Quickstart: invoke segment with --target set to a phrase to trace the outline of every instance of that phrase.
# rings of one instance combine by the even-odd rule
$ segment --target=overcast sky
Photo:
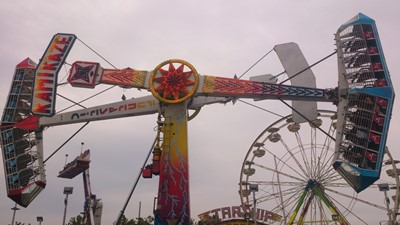
[[[276,45],[287,42],[297,42],[310,65],[335,51],[334,34],[340,25],[361,12],[376,21],[384,52],[396,91],[400,86],[399,46],[400,26],[399,2],[394,0],[382,1],[278,1],[230,1],[226,0],[208,1],[106,1],[102,0],[92,1],[22,1],[2,1],[0,9],[0,109],[4,108],[15,66],[28,56],[37,63],[55,33],[72,33],[118,68],[128,67],[150,71],[166,59],[179,58],[188,61],[202,74],[229,77],[242,75],[249,67]],[[103,200],[104,207],[102,219],[103,224],[113,224],[124,203],[155,137],[156,115],[91,123],[49,160],[46,166],[47,187],[28,208],[23,208],[17,212],[16,221],[36,224],[36,216],[44,216],[44,224],[61,224],[64,205],[63,186],[74,186],[74,193],[70,196],[67,219],[82,212],[84,199],[82,179],[64,180],[56,177],[65,163],[65,154],[69,154],[69,160],[78,155],[81,149],[81,142],[85,143],[84,148],[92,151],[92,161],[90,169],[92,191]],[[189,122],[190,179],[192,218],[210,209],[241,204],[237,192],[241,165],[251,144],[266,127],[280,117],[238,102],[204,107],[196,118]],[[142,204],[142,217],[152,214],[153,199],[157,194],[158,177],[148,180],[141,180],[126,211],[127,218],[137,218],[139,200]],[[45,159],[82,125],[78,124],[49,128],[44,133]],[[331,88],[337,85],[337,60],[335,55],[313,68],[319,88]],[[149,95],[147,91],[125,90],[117,87],[83,104],[88,107],[118,101],[123,94],[128,98]],[[243,79],[266,73],[277,74],[284,71],[275,54],[271,54],[245,75]],[[112,67],[77,40],[67,61],[71,63],[80,60],[100,62],[103,67]],[[400,105],[396,100],[393,111],[392,124],[387,144],[395,158],[400,158],[396,147],[400,146],[399,133],[399,122]],[[13,202],[7,198],[3,174],[0,183],[0,224],[11,223]],[[108,87],[101,85],[92,90],[59,86],[58,92],[77,101]],[[281,103],[272,101],[263,101],[256,104],[280,115],[288,115],[291,111]],[[331,104],[319,103],[319,109],[335,109]],[[58,98],[57,110],[70,104]],[[66,77],[67,71],[63,68],[59,75],[59,82]],[[383,213],[374,224],[387,217]],[[4,172],[1,166],[0,173]]]

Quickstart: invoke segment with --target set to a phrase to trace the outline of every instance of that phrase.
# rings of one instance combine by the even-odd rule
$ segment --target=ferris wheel
[[[337,114],[333,111],[319,110],[317,119],[307,123],[294,123],[291,115],[282,118],[268,126],[255,140],[248,151],[243,162],[240,175],[239,192],[242,205],[249,209],[266,209],[264,210],[255,210],[254,216],[257,221],[272,224],[376,224],[380,221],[387,221],[388,206],[384,200],[384,196],[377,188],[384,183],[391,187],[397,187],[399,182],[383,173],[377,183],[359,194],[337,173],[331,165],[334,158],[335,143],[332,138],[336,135]],[[384,166],[392,167],[393,159],[387,160],[386,154]],[[395,189],[393,199],[397,199],[399,195]],[[398,211],[397,206],[395,211],[390,211],[395,216]]]

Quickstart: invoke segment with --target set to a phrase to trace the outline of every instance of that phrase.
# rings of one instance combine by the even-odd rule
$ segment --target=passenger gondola
[[[356,192],[360,192],[368,187],[378,180],[380,176],[383,157],[385,153],[385,147],[386,141],[394,98],[394,93],[392,85],[374,20],[360,13],[338,29],[336,34],[336,38],[339,69],[339,78],[341,98],[338,105],[338,117],[339,125],[336,140],[336,153],[333,162],[333,166],[346,180],[354,189]]]

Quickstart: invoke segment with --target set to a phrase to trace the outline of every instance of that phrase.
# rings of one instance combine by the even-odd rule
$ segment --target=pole
[[[64,209],[63,221],[62,225],[65,225],[66,215],[67,211],[68,199],[68,195],[67,193],[64,201],[65,208]]]
[[[385,190],[384,192],[385,200],[387,208],[389,221],[387,222],[391,225],[393,225],[393,221],[390,219],[392,219],[391,216],[389,204],[390,202],[389,198],[387,196],[387,191]]]
[[[139,201],[139,205],[138,216],[139,221],[141,218],[141,201]]]
[[[14,225],[15,215],[16,215],[16,211],[20,209],[20,208],[17,207],[17,203],[14,204],[16,205],[12,208],[10,208],[14,211],[13,214],[11,225]]]
[[[253,191],[253,201],[254,199],[253,205],[254,203],[253,210],[253,215],[254,225],[257,225],[256,218],[257,220],[256,213],[256,204],[255,191]]]

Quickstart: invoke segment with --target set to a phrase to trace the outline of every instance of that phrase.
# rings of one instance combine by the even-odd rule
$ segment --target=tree
[[[72,217],[68,223],[68,225],[86,225],[86,219],[81,215],[79,215],[75,217]]]
[[[20,222],[15,222],[15,225],[26,225],[24,223]]]
[[[136,225],[152,225],[154,220],[155,219],[151,216],[148,216],[148,217],[144,219],[142,218],[137,218],[137,222]]]
[[[123,215],[121,219],[121,225],[152,225],[154,220],[155,219],[151,216],[149,216],[145,218],[136,218],[136,220],[132,219],[128,219]]]
[[[121,221],[120,225],[153,225],[154,219],[152,216],[148,216],[145,218],[136,218],[136,220],[127,218],[123,215],[121,219]],[[86,225],[86,219],[81,215],[77,215],[79,216],[73,217],[71,218],[68,224],[69,225]],[[15,224],[18,225],[25,225],[23,224]]]

